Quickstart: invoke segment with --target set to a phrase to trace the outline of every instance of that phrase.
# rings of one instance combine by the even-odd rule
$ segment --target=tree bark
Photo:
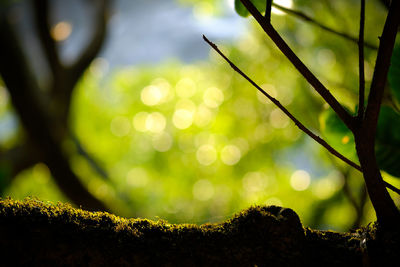
[[[356,148],[365,182],[367,190],[373,206],[376,212],[378,222],[390,229],[398,227],[400,222],[400,213],[393,200],[390,196],[387,190],[381,175],[379,167],[377,163],[374,146],[374,140],[367,140],[375,137],[361,133],[367,129],[362,129],[355,134],[355,138]]]
[[[103,212],[89,212],[72,208],[68,205],[59,204],[54,206],[35,200],[17,201],[0,199],[0,251],[5,252],[2,256],[2,263],[16,266],[55,265],[126,266],[387,266],[395,262],[399,249],[399,232],[381,235],[378,228],[373,226],[350,233],[340,233],[329,231],[319,231],[303,227],[296,213],[292,210],[274,206],[259,206],[250,208],[236,215],[231,219],[221,223],[199,225],[175,225],[161,220],[156,222],[143,219],[127,219]]]
[[[0,251],[10,251],[2,257],[2,263],[10,261],[15,265],[33,265],[37,263],[49,265],[61,263],[67,265],[120,266],[287,266],[305,266],[312,260],[321,267],[346,262],[355,266],[361,266],[361,254],[358,250],[360,242],[358,235],[343,235],[331,232],[318,232],[303,228],[297,215],[291,210],[273,206],[252,208],[221,224],[191,225],[175,225],[162,221],[156,222],[140,219],[127,220],[105,213],[90,213],[64,206],[51,207],[34,200],[23,202],[0,201]],[[350,236],[355,237],[351,242]]]
[[[41,154],[38,156],[47,164],[55,181],[70,200],[91,210],[108,210],[106,206],[99,200],[90,194],[78,177],[74,174],[64,153],[61,146],[62,136],[62,129],[58,122],[53,118],[51,114],[46,113],[39,95],[39,89],[34,78],[31,74],[15,35],[6,17],[0,17],[0,35],[1,39],[0,46],[0,73],[5,84],[10,94],[12,103],[19,116],[21,122],[35,146],[36,151]]]

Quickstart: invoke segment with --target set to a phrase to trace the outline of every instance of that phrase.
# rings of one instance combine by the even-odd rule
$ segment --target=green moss
[[[303,228],[298,216],[293,210],[274,206],[255,206],[241,212],[223,223],[198,225],[186,224],[170,224],[164,220],[153,221],[145,219],[126,219],[104,212],[90,212],[74,208],[67,204],[57,204],[45,203],[36,199],[27,199],[23,201],[2,198],[0,202],[0,251],[6,251],[3,261],[15,264],[39,264],[51,265],[59,263],[60,259],[66,264],[117,265],[168,265],[191,266],[196,265],[255,266],[292,266],[313,265],[330,266],[342,264],[357,266],[361,266],[365,252],[360,245],[363,237],[360,232],[348,233],[340,233]]]

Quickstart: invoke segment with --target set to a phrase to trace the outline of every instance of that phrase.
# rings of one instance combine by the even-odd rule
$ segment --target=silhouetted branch
[[[34,12],[34,16],[36,23],[36,27],[40,37],[40,41],[43,47],[43,51],[48,61],[51,71],[53,75],[53,79],[56,79],[62,68],[62,64],[61,64],[56,44],[50,34],[51,26],[50,19],[49,4],[49,0],[35,0],[31,2],[33,2]],[[53,83],[57,83],[54,80]]]
[[[385,181],[384,182],[386,187],[396,193],[400,195],[400,189],[399,189],[394,186],[390,184]]]
[[[392,1],[384,27],[382,35],[380,38],[380,43],[372,80],[365,117],[364,129],[368,129],[369,138],[374,143],[375,134],[382,100],[391,58],[398,29],[400,22],[400,1]]]
[[[315,134],[306,127],[291,114],[280,102],[266,92],[242,71],[231,61],[221,52],[215,44],[210,41],[203,35],[203,39],[222,57],[228,62],[232,69],[238,73],[248,81],[263,94],[272,102],[283,112],[294,122],[297,127],[325,148],[332,154],[351,166],[357,169],[357,170],[361,170],[360,166],[348,159],[337,151],[321,138]]]
[[[330,33],[334,34],[352,42],[357,43],[358,43],[358,38],[355,37],[348,34],[331,28],[325,25],[304,13],[300,11],[284,7],[273,2],[273,6],[278,9],[286,13],[297,17],[301,19]],[[378,48],[377,46],[367,42],[364,43],[365,47],[375,50],[379,49]]]
[[[302,75],[309,83],[322,97],[332,108],[349,129],[354,129],[355,124],[353,123],[355,122],[353,118],[343,107],[330,92],[318,79],[305,65],[298,57],[293,51],[286,43],[279,34],[273,27],[271,24],[266,22],[264,18],[250,0],[240,0],[250,13],[256,20],[266,33],[280,50],[289,60],[293,65]]]
[[[77,149],[77,152],[86,159],[89,164],[94,171],[103,179],[109,181],[109,176],[105,169],[101,167],[98,163],[93,157],[84,147],[80,141],[77,136],[70,132],[70,136]]]
[[[342,174],[344,179],[343,190],[344,193],[347,198],[356,211],[360,210],[359,209],[359,205],[357,201],[349,187],[349,171],[348,169],[345,171],[341,171]]]
[[[359,97],[358,118],[362,119],[364,115],[364,110],[365,88],[365,80],[364,59],[364,37],[365,15],[365,0],[361,0],[360,22],[359,37],[358,41],[359,61]]]
[[[109,0],[92,1],[97,8],[95,16],[95,20],[92,38],[90,40],[87,45],[82,51],[77,60],[72,64],[66,68],[63,81],[57,84],[57,98],[56,96],[57,109],[60,119],[67,124],[72,94],[73,90],[77,82],[87,68],[99,52],[105,39],[106,33],[106,26],[108,18],[108,10]]]
[[[68,68],[71,73],[71,79],[75,82],[79,79],[85,70],[90,64],[99,52],[105,39],[106,33],[106,27],[109,15],[109,0],[102,0],[98,1],[92,1],[98,5],[97,10],[95,17],[95,25],[93,31],[93,35],[86,48],[82,51],[80,56],[75,63],[74,63]]]
[[[274,0],[266,0],[265,18],[267,23],[270,23],[271,19],[271,9],[273,1]]]
[[[297,127],[329,151],[333,155],[340,159],[357,170],[361,172],[361,167],[341,154],[332,147],[325,141],[306,127],[291,114],[279,101],[270,95],[266,92],[257,84],[242,71],[228,58],[223,54],[215,44],[209,41],[207,37],[203,35],[203,39],[228,63],[231,67],[231,68],[242,76],[264,95],[272,102],[294,122]],[[388,183],[384,182],[387,187],[395,192],[400,194],[400,190]]]
[[[363,173],[369,196],[373,205],[379,222],[389,229],[397,227],[400,221],[400,213],[393,200],[386,189],[387,185],[383,180],[376,158],[375,149],[375,138],[379,115],[386,82],[395,40],[400,22],[400,1],[392,1],[385,23],[380,42],[372,80],[366,109],[364,118],[355,129],[353,129],[358,157]]]
[[[379,1],[383,4],[381,5],[384,5],[388,10],[391,2],[391,1],[392,0],[381,0]]]

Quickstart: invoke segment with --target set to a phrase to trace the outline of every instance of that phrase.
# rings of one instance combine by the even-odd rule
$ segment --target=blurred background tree
[[[45,201],[69,201],[90,209],[107,209],[119,215],[130,217],[162,218],[174,223],[200,223],[224,220],[240,210],[254,204],[279,205],[294,208],[306,226],[344,230],[374,220],[373,210],[367,198],[361,175],[335,159],[297,129],[293,123],[214,54],[201,40],[202,32],[224,44],[221,48],[267,91],[278,99],[310,128],[323,133],[328,119],[323,102],[252,21],[241,18],[233,12],[233,1],[165,0],[113,1],[111,6],[107,1],[3,1],[1,5],[2,27],[1,59],[3,84],[0,88],[0,186],[2,195],[19,199],[34,195]],[[295,51],[348,109],[354,111],[357,102],[358,74],[357,44],[305,21],[298,16],[273,8],[273,23]],[[273,1],[292,10],[298,10],[331,28],[355,37],[358,31],[358,1],[314,1]],[[366,41],[371,44],[365,56],[367,89],[371,80],[378,38],[383,25],[386,8],[380,1],[367,1]],[[349,136],[335,136],[333,145],[351,155],[355,153]],[[384,173],[386,180],[398,186],[400,181]]]

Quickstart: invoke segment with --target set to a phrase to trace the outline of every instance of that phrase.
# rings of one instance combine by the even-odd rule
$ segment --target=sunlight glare
[[[233,145],[228,145],[224,147],[221,152],[221,161],[227,165],[234,165],[238,163],[241,157],[241,152],[239,148],[237,146]]]
[[[193,121],[193,112],[190,111],[186,109],[176,109],[173,115],[172,121],[175,127],[179,129],[184,129],[188,128],[192,125]]]
[[[171,148],[173,141],[172,137],[167,133],[165,132],[159,134],[154,136],[152,140],[152,145],[154,149],[160,152],[165,152],[169,150]]]
[[[189,98],[195,94],[196,92],[196,84],[192,79],[185,77],[178,81],[175,87],[177,95],[182,98]]]
[[[210,108],[217,108],[224,100],[224,96],[223,92],[219,89],[215,87],[209,87],[204,93],[203,99],[206,106],[207,106]]]
[[[200,104],[196,113],[195,117],[195,121],[196,126],[201,127],[203,127],[210,123],[213,117],[213,113],[211,112],[209,108],[207,108],[204,104]]]
[[[196,157],[198,161],[201,165],[207,166],[210,165],[215,162],[217,157],[217,153],[214,147],[214,146],[207,144],[205,145],[200,146],[196,153]]]
[[[309,186],[311,182],[311,180],[310,176],[308,172],[304,170],[296,170],[292,175],[290,179],[290,183],[293,189],[297,191],[302,191],[306,190]]]
[[[293,1],[291,0],[275,0],[274,3],[276,3],[276,4],[287,8],[291,8],[293,5]],[[271,12],[276,15],[284,15],[287,14],[278,9],[274,7],[272,7]]]
[[[249,193],[252,193],[264,190],[268,184],[268,177],[261,172],[250,172],[246,173],[242,180],[243,189]]]
[[[145,132],[148,130],[146,126],[147,121],[147,117],[150,115],[146,112],[140,112],[136,114],[133,119],[133,125],[136,130],[141,132]]]
[[[145,122],[145,128],[149,131],[153,133],[160,133],[165,129],[166,125],[166,120],[163,114],[162,114],[158,112],[154,112],[150,114],[149,114],[146,119]]]
[[[142,89],[141,95],[141,99],[144,104],[148,106],[153,106],[159,104],[162,100],[164,96],[162,91],[161,90],[158,86],[150,85]]]
[[[66,21],[61,21],[52,27],[50,32],[51,36],[55,41],[60,42],[65,40],[69,37],[72,32],[72,24]]]

